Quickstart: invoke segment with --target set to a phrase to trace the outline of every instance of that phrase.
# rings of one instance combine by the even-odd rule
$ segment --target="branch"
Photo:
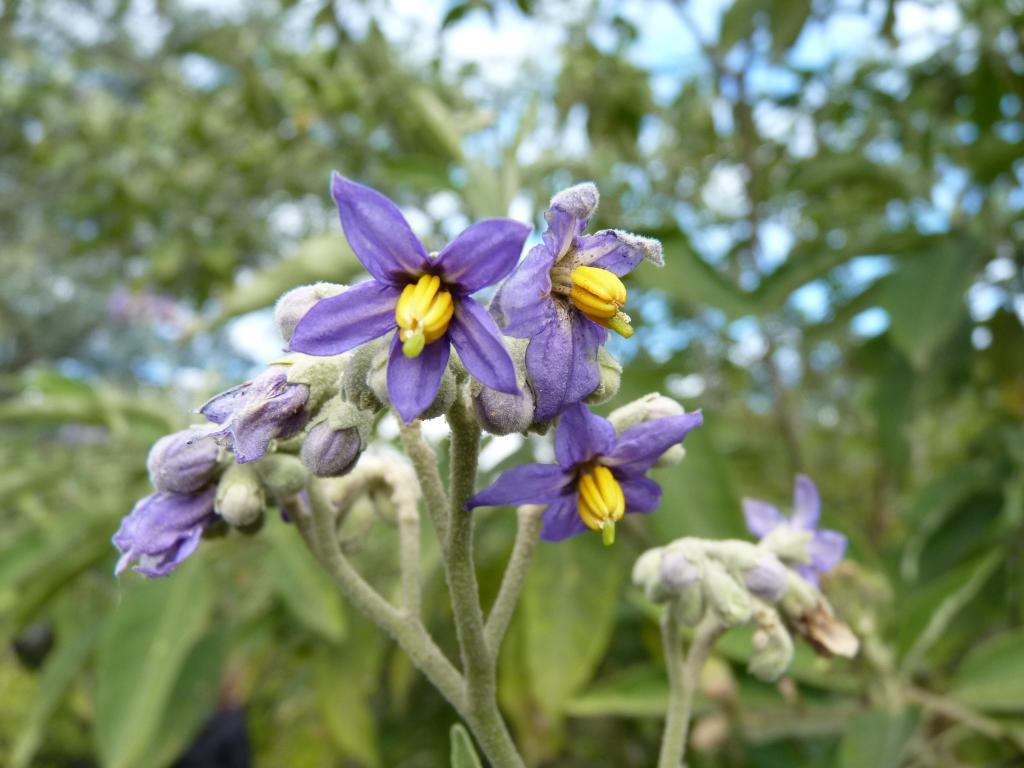
[[[543,507],[536,505],[523,505],[517,511],[518,522],[516,538],[510,558],[504,573],[499,591],[487,619],[485,627],[485,639],[493,660],[497,659],[503,639],[515,610],[537,545]]]

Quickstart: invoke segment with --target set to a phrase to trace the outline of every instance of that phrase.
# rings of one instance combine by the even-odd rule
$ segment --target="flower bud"
[[[194,493],[212,481],[217,471],[219,451],[218,445],[213,439],[207,438],[201,430],[187,429],[160,438],[151,448],[147,460],[147,466],[151,482],[157,490],[178,493]]]
[[[590,404],[600,404],[614,397],[620,388],[623,368],[620,364],[603,346],[599,348],[597,359],[600,378],[600,382],[597,387],[584,401]]]
[[[812,531],[799,528],[785,524],[776,527],[761,539],[760,545],[783,561],[801,565],[807,565],[811,563],[810,548],[814,535]]]
[[[283,294],[278,300],[274,311],[275,321],[283,340],[287,344],[290,340],[298,323],[312,307],[322,299],[338,295],[348,289],[344,285],[322,282],[310,285],[297,287]]]
[[[478,384],[474,399],[475,410],[479,422],[484,430],[494,435],[505,435],[517,432],[526,432],[532,424],[535,410],[535,396],[527,380],[525,364],[525,356],[528,340],[506,337],[504,340],[515,365],[517,385],[520,391],[515,394],[504,393]]]
[[[303,443],[300,453],[302,464],[314,475],[320,477],[334,477],[346,474],[356,463],[363,448],[358,429],[354,426],[335,431],[326,420],[318,423],[310,430]]]
[[[305,487],[308,478],[308,474],[300,459],[292,455],[282,453],[268,454],[256,465],[259,475],[267,489],[276,497],[287,497],[295,495]]]
[[[749,591],[755,596],[772,603],[778,601],[787,590],[790,574],[789,570],[779,562],[777,558],[766,553],[764,557],[744,572],[744,581]]]
[[[243,464],[229,467],[218,484],[214,510],[228,523],[234,527],[242,527],[249,526],[257,522],[263,514],[266,503],[264,491],[256,470],[251,465]]]
[[[753,652],[748,663],[748,671],[756,677],[766,682],[774,682],[788,669],[793,657],[794,649],[792,640],[776,611],[765,607],[758,610],[756,618],[757,627],[753,636]]]
[[[709,558],[705,561],[703,577],[703,590],[708,603],[726,626],[734,626],[747,622],[753,613],[750,595],[721,564]]]
[[[684,591],[696,583],[700,576],[700,569],[681,551],[674,549],[667,549],[661,560],[659,575],[662,583],[667,590],[676,593]]]
[[[655,602],[660,602],[659,597],[664,597],[658,593],[660,589],[660,565],[664,552],[664,548],[653,548],[642,553],[633,566],[631,577],[633,584],[643,589],[648,598]]]
[[[450,410],[456,399],[457,389],[455,377],[449,364],[442,377],[437,394],[434,400],[417,418],[421,420],[426,420],[446,414]],[[385,344],[381,346],[371,365],[367,380],[377,400],[382,403],[390,403],[387,387],[387,370],[389,355],[389,345]]]
[[[590,218],[597,209],[599,202],[599,193],[596,185],[591,182],[582,182],[559,192],[553,196],[550,202],[550,207],[563,209],[578,219],[586,220]]]

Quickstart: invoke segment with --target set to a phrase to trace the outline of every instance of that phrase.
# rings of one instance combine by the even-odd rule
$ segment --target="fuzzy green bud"
[[[673,399],[656,392],[646,395],[614,410],[608,417],[619,434],[632,427],[651,420],[685,414],[685,409]],[[656,467],[675,466],[685,457],[685,450],[682,444],[676,444],[665,451],[655,464]]]
[[[265,510],[266,502],[264,491],[257,470],[250,464],[235,464],[227,469],[219,482],[215,499],[215,510],[225,522],[234,527],[246,527],[258,522]]]
[[[794,648],[792,639],[775,610],[762,606],[757,611],[755,618],[757,627],[753,636],[753,652],[748,663],[748,671],[756,677],[766,682],[772,682],[778,679],[788,668],[793,658]]]
[[[300,459],[292,455],[281,453],[274,453],[264,457],[256,465],[260,477],[268,490],[276,497],[289,497],[294,495],[304,488],[308,479],[308,474]]]
[[[383,339],[377,339],[361,346],[352,352],[342,376],[340,393],[342,398],[352,403],[360,409],[376,413],[383,409],[387,400],[381,401],[377,396],[368,381],[375,362],[382,348],[387,348]]]
[[[705,597],[711,607],[726,626],[734,626],[748,622],[752,614],[752,605],[750,595],[722,565],[709,557],[705,562],[702,585]]]
[[[313,306],[323,299],[338,295],[347,290],[346,286],[338,284],[321,282],[310,285],[297,287],[283,294],[276,303],[274,313],[275,321],[282,338],[285,342],[289,343],[299,322]]]
[[[602,346],[598,351],[597,361],[599,370],[600,382],[597,387],[584,401],[590,404],[600,404],[614,397],[620,388],[623,368],[620,363]]]

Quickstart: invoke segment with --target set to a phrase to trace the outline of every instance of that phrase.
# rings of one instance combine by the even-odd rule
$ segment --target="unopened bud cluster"
[[[844,623],[835,618],[827,601],[816,586],[788,567],[766,546],[739,540],[712,541],[693,538],[682,538],[666,546],[648,550],[637,561],[633,570],[633,580],[653,602],[669,603],[677,618],[685,624],[695,625],[710,613],[727,628],[750,623],[755,626],[754,647],[749,666],[750,672],[761,679],[774,680],[784,673],[793,657],[792,632],[800,635],[822,653],[851,657],[857,652],[857,640]]]

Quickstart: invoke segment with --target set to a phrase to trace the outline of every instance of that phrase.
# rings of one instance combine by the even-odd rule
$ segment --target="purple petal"
[[[165,492],[157,492],[140,500],[122,521],[119,530],[112,538],[112,542],[122,554],[115,570],[115,575],[120,573],[133,561],[138,561],[135,570],[151,577],[167,575],[194,551],[205,528],[217,519],[213,509],[216,490],[213,485],[198,494],[180,494]]]
[[[625,513],[651,513],[657,509],[662,493],[661,487],[654,481],[641,475],[622,478],[617,478],[625,498]]]
[[[425,271],[429,258],[425,249],[413,232],[395,204],[379,192],[350,180],[335,172],[332,176],[332,194],[337,205],[343,229],[350,246],[367,271],[379,281],[395,285],[408,281],[409,276],[417,276]]]
[[[483,307],[472,298],[465,297],[456,300],[455,312],[449,327],[448,334],[468,372],[488,387],[509,394],[519,393],[514,364],[494,320]]]
[[[812,568],[818,572],[825,572],[831,569],[841,561],[847,547],[847,539],[843,534],[829,530],[816,531],[809,548]]]
[[[398,288],[373,280],[354,285],[341,294],[318,301],[298,323],[290,341],[290,350],[313,355],[336,355],[350,350],[366,342],[379,337],[396,327],[395,308],[400,292]]]
[[[808,477],[802,474],[796,476],[794,488],[794,509],[790,522],[796,527],[808,530],[816,529],[820,513],[820,495],[813,481]]]
[[[565,470],[610,452],[615,443],[615,430],[610,421],[593,413],[583,403],[575,403],[562,414],[554,435],[554,447],[557,461]]]
[[[414,358],[404,356],[399,336],[396,332],[391,344],[387,372],[387,384],[389,396],[392,404],[405,422],[409,423],[418,417],[435,399],[450,356],[450,343],[447,335],[430,344],[426,345],[420,355]]]
[[[470,293],[498,282],[514,269],[530,231],[530,226],[508,219],[490,219],[475,223],[465,230],[442,250],[436,260],[436,265],[444,276],[445,283],[457,285],[463,292]]]
[[[467,509],[483,506],[492,506],[549,503],[558,498],[574,478],[557,465],[539,464],[526,464],[517,466],[505,471],[492,485],[473,496],[466,504]]]
[[[557,310],[546,327],[531,339],[526,354],[526,367],[537,397],[536,421],[551,420],[569,406],[580,401],[596,389],[600,382],[600,375],[597,363],[597,352],[607,336],[606,331],[563,302],[554,302]]]
[[[638,474],[645,472],[653,466],[665,451],[674,445],[682,443],[688,433],[703,423],[702,413],[697,411],[678,416],[664,417],[640,423],[624,431],[604,461],[609,466],[617,468],[621,473]]]
[[[492,313],[505,334],[519,338],[530,338],[547,324],[555,310],[550,295],[552,285],[550,274],[556,255],[542,243],[530,250],[525,258],[499,287],[490,308]]]
[[[785,521],[778,509],[764,501],[744,497],[742,501],[743,512],[746,525],[751,534],[759,538],[763,538]]]
[[[574,244],[576,253],[581,259],[580,263],[607,270],[620,277],[630,273],[642,260],[647,259],[660,266],[664,263],[661,250],[661,244],[656,240],[614,230],[604,230],[591,235],[584,235],[577,238]]]
[[[574,237],[583,232],[597,207],[599,198],[596,186],[591,183],[582,183],[569,188],[555,195],[545,216],[549,227],[543,235],[544,241],[557,259],[565,255],[573,241]]]
[[[560,497],[546,508],[542,516],[542,523],[541,538],[547,541],[558,542],[588,530],[578,512],[578,493],[572,493]]]
[[[222,424],[231,417],[240,404],[244,404],[247,395],[252,386],[252,382],[248,381],[231,388],[213,397],[200,407],[199,412],[212,423]]]

